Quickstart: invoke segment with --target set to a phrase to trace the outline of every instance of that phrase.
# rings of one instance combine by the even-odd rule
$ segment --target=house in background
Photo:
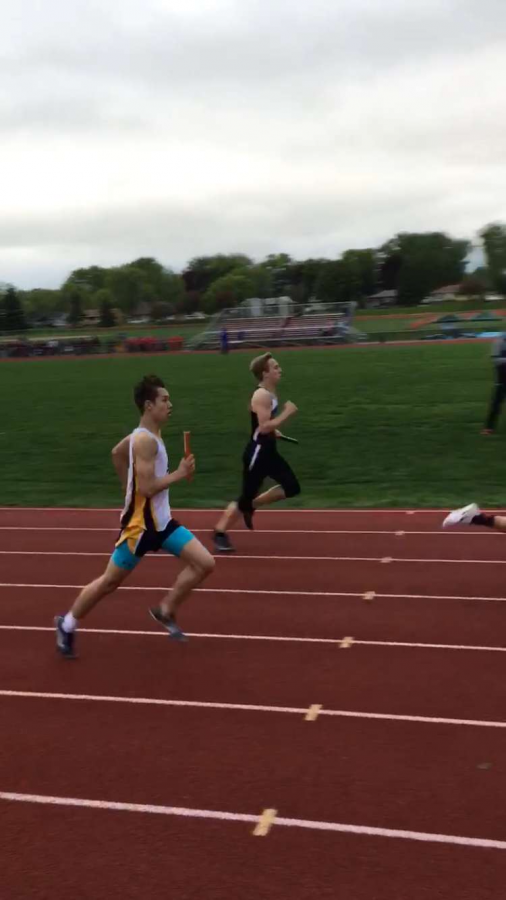
[[[447,285],[436,289],[429,294],[422,302],[424,304],[452,301],[462,297],[460,292],[461,286],[460,284]]]
[[[130,313],[126,321],[130,324],[148,324],[151,319],[151,305],[145,302],[141,302]]]
[[[86,327],[94,327],[100,325],[101,315],[100,310],[95,309],[84,310],[83,318],[79,325]],[[112,308],[111,312],[114,319],[114,325],[122,325],[124,321],[124,316],[122,310],[118,308]]]
[[[382,308],[394,306],[396,305],[398,297],[398,292],[395,290],[384,290],[368,297],[366,304],[368,308]]]
[[[96,309],[89,309],[84,311],[82,320],[80,324],[84,326],[97,326],[100,321],[100,311]]]

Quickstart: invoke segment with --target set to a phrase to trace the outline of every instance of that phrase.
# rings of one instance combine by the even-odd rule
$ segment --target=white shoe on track
[[[468,505],[450,512],[444,520],[442,524],[442,528],[447,528],[460,525],[468,525],[472,523],[472,519],[482,511],[475,502]]]

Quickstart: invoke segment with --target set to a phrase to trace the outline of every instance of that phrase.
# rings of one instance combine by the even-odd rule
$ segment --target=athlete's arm
[[[122,486],[126,490],[128,478],[129,460],[129,449],[130,435],[128,435],[117,444],[111,451],[112,462]]]
[[[182,459],[177,469],[172,473],[159,477],[155,476],[155,461],[157,453],[157,443],[155,439],[144,432],[136,436],[133,449],[135,469],[139,492],[145,497],[149,498],[167,489],[170,485],[186,478],[195,471],[195,459],[193,455]]]
[[[252,399],[251,406],[252,410],[256,413],[259,425],[259,432],[262,434],[268,434],[276,431],[286,420],[297,412],[297,407],[291,401],[287,401],[282,412],[276,417],[271,419],[271,395],[265,388],[259,388],[254,394]]]

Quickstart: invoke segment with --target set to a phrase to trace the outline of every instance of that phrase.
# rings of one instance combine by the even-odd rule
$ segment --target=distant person
[[[220,348],[222,354],[227,354],[229,351],[229,341],[227,328],[224,326],[221,331],[220,336]]]
[[[501,337],[494,342],[492,349],[492,357],[494,362],[495,374],[495,383],[488,416],[482,434],[486,435],[490,435],[494,433],[496,424],[506,395],[506,332]]]
[[[242,490],[239,499],[229,504],[216,524],[214,534],[214,545],[217,552],[229,552],[234,550],[227,533],[234,522],[242,515],[247,528],[253,529],[252,519],[256,509],[300,494],[299,483],[291,468],[277,450],[277,439],[281,436],[278,429],[285,421],[297,412],[297,407],[290,401],[286,402],[282,412],[278,413],[277,385],[283,373],[279,364],[270,353],[265,353],[251,361],[250,370],[258,383],[250,401],[251,435],[243,454],[243,469]],[[258,494],[264,481],[269,476],[276,484],[262,494]]]

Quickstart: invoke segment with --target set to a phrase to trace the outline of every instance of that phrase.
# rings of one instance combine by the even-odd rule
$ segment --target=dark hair
[[[257,380],[261,381],[266,370],[268,370],[268,365],[269,361],[273,358],[271,353],[267,352],[253,359],[250,365],[250,370]]]
[[[145,403],[149,401],[154,402],[157,397],[159,388],[166,388],[164,383],[157,375],[145,375],[142,379],[134,388],[134,401],[142,415],[145,410]]]

